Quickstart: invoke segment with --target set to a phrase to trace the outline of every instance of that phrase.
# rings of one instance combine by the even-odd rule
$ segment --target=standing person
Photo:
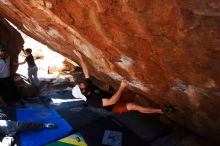
[[[32,54],[32,49],[28,48],[25,50],[23,50],[23,51],[26,56],[25,60],[22,62],[18,64],[21,65],[27,63],[28,65],[28,77],[31,84],[31,85],[35,86],[39,86],[40,84],[40,82],[38,78],[37,73],[38,69],[35,63],[34,58]]]
[[[16,102],[18,100],[17,97],[16,87],[13,80],[10,75],[10,57],[7,52],[5,48],[0,43],[0,97],[2,97],[1,102],[4,105],[2,106],[6,106],[6,102],[7,104],[9,103]]]
[[[106,107],[114,105],[112,112],[115,113],[121,113],[134,110],[143,113],[158,113],[160,114],[165,113],[169,113],[173,111],[173,107],[169,106],[167,106],[164,108],[154,108],[146,107],[139,105],[134,102],[136,97],[135,94],[133,94],[123,93],[124,89],[128,86],[128,81],[125,80],[121,81],[120,87],[118,89],[112,96],[105,95],[100,93],[95,86],[94,86],[89,78],[90,78],[87,66],[85,64],[81,54],[78,51],[74,50],[74,54],[79,58],[81,66],[83,70],[85,78],[85,81],[80,83],[74,87],[73,88],[72,93],[74,97],[83,99],[84,100],[91,106],[100,108],[101,107]]]

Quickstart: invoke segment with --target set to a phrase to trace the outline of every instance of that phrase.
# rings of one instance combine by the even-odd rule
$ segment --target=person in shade
[[[37,130],[42,129],[44,128],[53,129],[57,128],[55,124],[53,123],[49,123],[27,122],[22,122],[7,120],[0,120],[0,133],[3,133],[8,136],[13,136],[18,132],[24,131]]]
[[[0,109],[0,134],[3,134],[3,138],[0,142],[0,146],[11,146],[14,140],[14,137],[17,133],[25,131],[32,131],[44,129],[56,129],[57,127],[57,125],[53,123],[48,122],[50,123],[31,122],[21,122],[9,120],[9,119],[6,114],[5,114],[1,108]]]
[[[121,113],[134,110],[134,111],[138,111],[142,113],[158,113],[160,114],[165,113],[169,113],[173,111],[173,107],[171,106],[166,106],[163,108],[154,108],[146,107],[136,104],[135,101],[136,98],[135,94],[131,94],[127,92],[123,92],[129,84],[128,81],[124,80],[121,81],[120,86],[117,91],[113,94],[107,94],[105,93],[103,94],[100,89],[93,85],[92,81],[90,80],[90,76],[88,70],[88,69],[83,59],[81,54],[78,51],[74,50],[74,54],[78,57],[83,71],[84,72],[85,80],[79,83],[73,87],[72,92],[72,93],[75,98],[79,98],[87,102],[88,105],[99,108],[102,107],[106,107],[113,106],[112,108],[112,112],[115,113]]]
[[[10,57],[7,52],[6,48],[2,45],[0,43],[0,102],[2,106],[7,106],[7,104],[15,102],[19,101],[18,100],[16,87],[12,78],[11,79],[10,70]]]
[[[26,56],[25,60],[22,62],[18,64],[21,65],[27,63],[28,65],[28,77],[31,84],[31,85],[35,86],[39,86],[40,84],[40,82],[38,78],[37,71],[38,73],[38,68],[35,63],[34,58],[32,54],[32,49],[28,48],[25,50],[23,50],[23,51]]]

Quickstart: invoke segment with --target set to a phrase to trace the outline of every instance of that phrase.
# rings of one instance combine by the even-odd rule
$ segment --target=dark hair
[[[88,94],[91,93],[92,88],[90,83],[88,83],[88,82],[84,76],[84,74],[82,73],[78,74],[75,74],[75,85],[77,85],[78,83],[78,85],[82,83],[86,86],[85,87],[84,89],[80,89],[82,94],[86,96],[90,95]]]
[[[32,53],[32,49],[28,48],[25,50],[25,51],[30,54]]]
[[[77,84],[79,84],[83,83],[85,86],[85,88],[84,89],[80,89],[82,94],[87,97],[91,92],[91,85],[87,82],[85,78],[82,78],[77,80]]]
[[[91,92],[91,88],[88,84],[84,83],[85,84],[85,88],[84,89],[80,89],[83,95],[87,97],[89,96]]]

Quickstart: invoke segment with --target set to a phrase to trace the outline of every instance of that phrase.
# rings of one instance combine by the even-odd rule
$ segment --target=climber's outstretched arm
[[[104,98],[102,99],[102,103],[103,107],[106,106],[112,105],[116,103],[119,99],[121,95],[125,88],[129,85],[128,82],[129,81],[123,80],[121,83],[119,88],[116,92],[110,99],[106,98]]]
[[[84,61],[80,52],[76,50],[73,50],[74,54],[79,58],[81,66],[85,76],[85,78],[89,78],[90,77],[89,74],[88,69]]]

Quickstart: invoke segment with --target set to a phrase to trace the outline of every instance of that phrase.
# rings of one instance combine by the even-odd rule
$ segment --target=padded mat
[[[144,140],[148,142],[150,142],[158,138],[159,137],[169,134],[171,131],[170,127],[167,126],[161,122],[158,115],[152,114],[143,114],[135,111],[132,111],[120,114],[119,114],[115,116],[117,119],[118,120],[140,137]]]
[[[72,127],[63,119],[54,119],[56,120],[51,120],[48,122],[52,122],[58,126],[58,128],[56,129],[44,129],[35,131],[23,132],[20,134],[20,138],[21,144],[23,146],[39,146],[43,145],[47,143],[63,137],[69,134],[69,133],[72,129]]]
[[[87,144],[84,139],[81,135],[80,133],[77,133],[73,134],[67,137],[63,138],[59,140],[46,145],[44,146],[87,146]]]
[[[29,121],[34,121],[39,122],[43,121],[42,122],[46,120],[47,121],[49,120],[61,118],[60,116],[55,110],[51,109],[24,109],[20,108],[22,109],[16,109],[17,120],[20,121],[28,122]]]
[[[66,102],[54,103],[53,104],[52,99],[65,100],[71,100],[76,99],[72,96],[72,92],[70,91],[64,91],[62,92],[54,92],[46,96],[41,97],[41,99],[44,103],[45,104],[50,108],[55,109],[61,109],[75,107],[80,107],[86,104],[84,101],[72,101]]]
[[[135,146],[133,145],[142,146],[147,146],[147,144],[128,129],[122,125],[117,121],[115,119],[109,118],[107,118],[103,120],[95,123],[79,131],[87,143],[88,145],[95,146],[99,146],[106,145],[106,137],[105,135],[106,131],[112,131],[115,133],[120,133],[121,137],[121,145],[124,146]],[[114,139],[113,135],[112,137],[111,135],[111,139]]]
[[[20,142],[22,146],[40,146],[58,139],[68,135],[73,128],[63,119],[62,120],[60,116],[56,111],[49,109],[18,109],[16,110],[17,114],[17,119],[18,121],[27,122],[41,122],[46,123],[51,122],[57,125],[58,128],[56,129],[44,129],[32,131],[24,132],[23,131],[20,135]]]
[[[85,107],[77,107],[79,108],[75,108],[61,109],[56,111],[71,124],[74,128],[75,129],[81,129],[81,128],[86,126],[102,118],[104,117],[102,117],[96,113],[89,110]]]

